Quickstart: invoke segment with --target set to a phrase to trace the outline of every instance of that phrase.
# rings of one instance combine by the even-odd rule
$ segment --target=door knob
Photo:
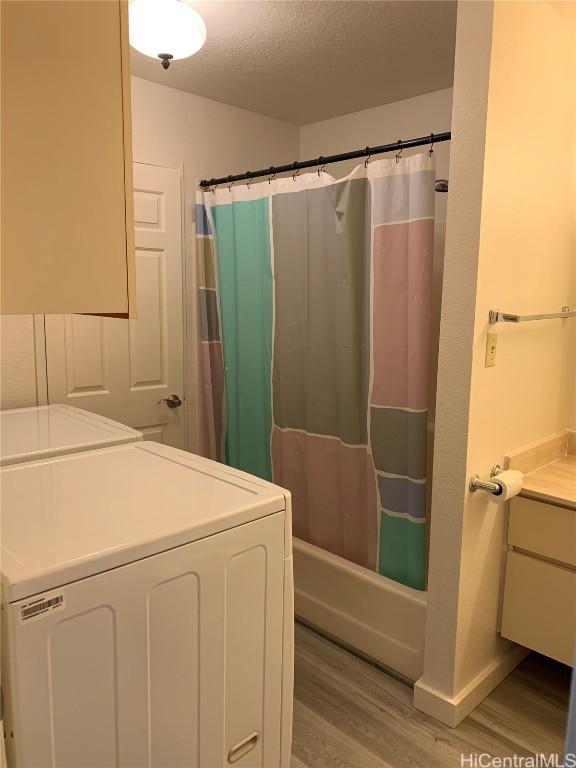
[[[172,394],[158,401],[159,404],[164,404],[171,408],[176,408],[182,406],[182,401],[179,396],[175,394]]]

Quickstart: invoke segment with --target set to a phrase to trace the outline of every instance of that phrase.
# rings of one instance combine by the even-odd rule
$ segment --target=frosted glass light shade
[[[129,4],[129,37],[131,46],[145,55],[156,58],[163,54],[170,54],[174,60],[187,58],[193,55],[204,45],[206,38],[206,26],[199,13],[183,0],[133,0]]]

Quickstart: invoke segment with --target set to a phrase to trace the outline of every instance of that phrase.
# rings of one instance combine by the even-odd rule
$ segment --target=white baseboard
[[[427,685],[422,677],[415,683],[414,692],[414,706],[424,712],[452,728],[456,727],[495,687],[510,674],[513,670],[528,654],[529,650],[520,646],[514,646],[505,654],[492,662],[476,676],[473,680],[454,696],[450,697]]]
[[[405,586],[307,543],[295,538],[293,542],[294,554],[295,612],[297,617],[405,678],[411,681],[417,680],[422,673],[426,608],[426,593]]]

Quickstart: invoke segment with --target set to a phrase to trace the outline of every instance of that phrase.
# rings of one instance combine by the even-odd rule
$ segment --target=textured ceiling
[[[305,124],[452,86],[456,14],[456,2],[433,0],[248,0],[213,0],[192,3],[205,19],[208,35],[204,48],[192,58],[174,62],[168,71],[163,70],[159,62],[132,51],[132,71],[134,75],[222,102],[294,123]]]

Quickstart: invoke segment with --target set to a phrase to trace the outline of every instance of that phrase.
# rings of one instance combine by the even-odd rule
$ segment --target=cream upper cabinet
[[[1,0],[1,9],[2,203],[2,232],[1,309],[3,314],[42,313],[79,313],[133,316],[135,312],[132,177],[128,25],[127,0]]]

